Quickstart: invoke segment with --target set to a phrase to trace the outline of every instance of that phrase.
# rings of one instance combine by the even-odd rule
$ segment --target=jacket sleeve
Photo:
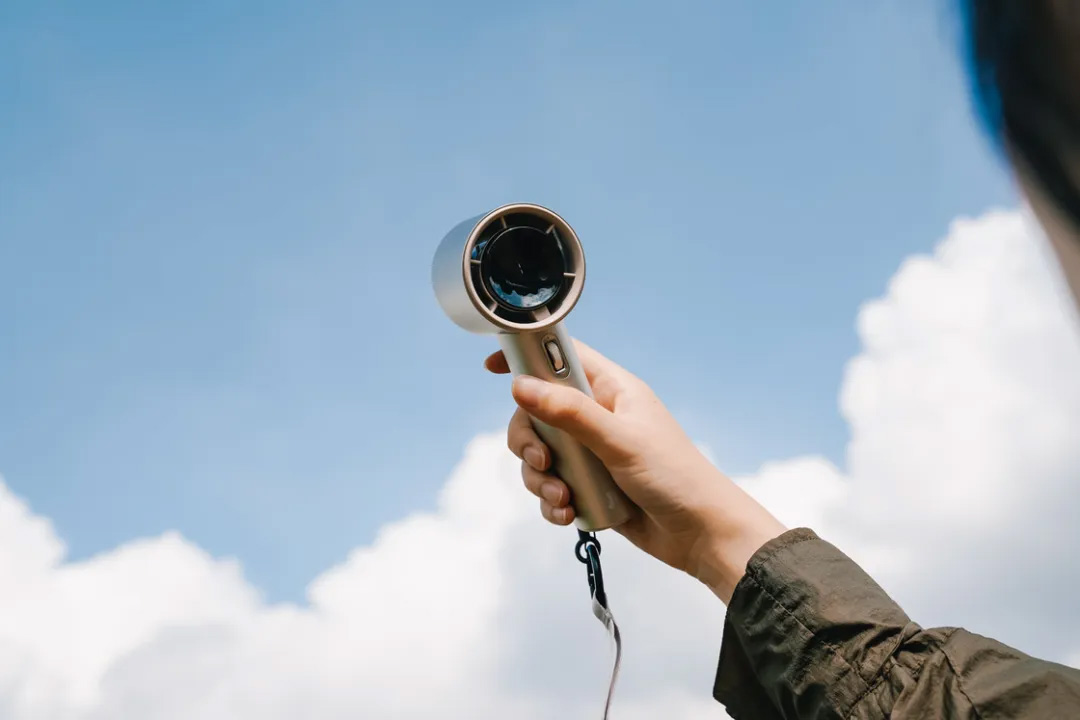
[[[1020,718],[1035,719],[1080,718],[1080,672],[1062,665],[1037,660],[993,640],[960,629],[944,628],[926,630],[915,624],[857,564],[809,530],[797,528],[769,542],[754,555],[730,602],[713,696],[738,720],[795,720],[913,718]]]

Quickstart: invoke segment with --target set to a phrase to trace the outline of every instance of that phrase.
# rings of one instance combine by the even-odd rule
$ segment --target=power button
[[[561,348],[556,340],[551,339],[544,342],[544,348],[552,369],[558,376],[567,373],[567,365]]]

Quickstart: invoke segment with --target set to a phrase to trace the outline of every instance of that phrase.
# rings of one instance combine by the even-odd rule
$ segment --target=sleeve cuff
[[[790,530],[765,544],[750,560],[745,574],[736,587],[728,610],[713,695],[734,718],[770,718],[816,716],[826,707],[842,716],[870,687],[911,623],[905,614],[858,565],[811,530],[802,528]]]

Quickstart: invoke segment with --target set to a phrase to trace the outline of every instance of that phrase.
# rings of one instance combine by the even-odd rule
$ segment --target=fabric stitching
[[[847,674],[853,675],[864,685],[863,689],[851,704],[847,713],[841,716],[850,720],[863,702],[878,688],[884,683],[892,669],[898,665],[892,655],[904,644],[904,634],[901,633],[885,661],[868,681],[844,655],[836,644],[823,641],[822,646],[827,650],[847,668]],[[777,557],[782,551],[810,540],[816,540],[818,536],[806,535],[776,548],[760,557],[758,563],[751,563],[745,573],[744,578],[763,592],[768,599],[794,621],[801,630],[811,639],[815,636],[814,631],[796,615],[793,609],[785,605],[758,577],[759,567],[769,561],[774,560],[790,570],[789,566]],[[955,631],[951,631],[941,642],[933,642],[933,647],[943,654],[959,681],[959,676],[942,646],[952,635]],[[912,679],[916,681],[927,658],[923,658],[911,672]],[[961,687],[962,693],[974,709],[975,705]],[[835,680],[837,684],[841,683],[845,673],[841,672]],[[808,668],[804,668],[794,680],[800,680]],[[742,622],[743,631],[749,632],[746,622]],[[977,718],[982,719],[975,708]]]
[[[814,638],[814,632],[807,626],[788,608],[775,597],[757,578],[752,576],[749,569],[746,576],[778,607],[793,619],[804,632],[808,634],[810,638]],[[835,644],[828,642],[822,642],[823,646],[830,651],[838,659],[865,685],[869,684],[844,656],[840,653],[839,649]],[[744,623],[744,630],[748,630]]]
[[[852,702],[846,717],[851,718],[861,702],[882,684],[894,668],[899,666],[894,655],[905,641],[906,631],[915,624],[910,622],[901,631],[892,647],[887,654],[885,660],[877,674],[877,678],[873,684]],[[924,659],[915,668],[911,674],[913,680],[917,679],[918,675],[921,670]]]
[[[955,629],[949,631],[941,641],[933,640],[929,643],[934,651],[940,652],[957,678],[959,688],[960,677],[944,649],[944,645],[948,642],[956,631]],[[913,682],[917,682],[923,668],[930,657],[923,655],[910,673]],[[858,709],[860,704],[869,696],[871,691],[866,691],[852,705],[844,719],[850,720]],[[977,718],[981,719],[977,709],[965,691],[960,687],[961,692],[972,706]],[[893,667],[900,665],[890,656],[888,665],[890,672]],[[874,686],[875,688],[883,682],[886,676],[882,673]],[[904,643],[900,642],[897,647]]]
[[[848,712],[844,717],[848,720],[852,718],[862,702],[867,698],[873,694],[876,689],[880,687],[887,677],[888,672],[879,672],[877,680],[855,699],[851,705]],[[896,664],[894,659],[890,658],[883,666],[882,670],[891,672],[892,669]]]
[[[947,663],[957,680],[957,688],[966,700],[968,701],[977,720],[981,720],[982,716],[977,706],[964,688],[962,675],[957,669],[947,651],[945,645],[955,632],[954,630],[941,645],[940,650]]]
[[[843,656],[839,646],[833,643],[824,642],[823,644],[842,660],[852,673],[862,681],[864,685],[869,686],[873,679],[873,676],[869,679],[863,676],[858,668],[853,665]],[[784,567],[784,569],[790,573],[798,572],[790,565],[779,558],[775,561]],[[774,598],[775,602],[786,610],[802,624],[795,612],[794,608],[790,609],[783,605],[779,600]],[[814,632],[804,625],[811,634]]]
[[[782,551],[812,540],[819,540],[820,538],[810,530],[801,528],[789,531],[790,534],[784,534],[775,539],[772,545],[766,544],[751,560],[747,572],[756,567],[764,564]]]
[[[861,674],[860,670],[844,657],[839,646],[833,643],[823,642],[823,645],[830,650],[848,667],[849,671],[862,681],[865,686],[869,686],[874,679],[879,673],[875,673],[869,680]],[[787,612],[803,627],[813,636],[815,632],[799,619],[794,609],[790,609],[782,603],[774,596],[766,590],[765,591],[775,603]],[[776,563],[782,565],[784,569],[790,573],[796,571],[789,564],[778,558],[775,558]]]

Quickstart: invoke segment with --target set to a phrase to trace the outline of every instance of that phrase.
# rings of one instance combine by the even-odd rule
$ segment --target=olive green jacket
[[[996,641],[959,629],[943,628],[926,630],[915,624],[858,565],[811,531],[799,528],[774,539],[754,554],[729,606],[713,695],[736,720],[812,719],[947,718],[995,719],[999,718],[1080,719],[1080,671],[1030,657]]]

